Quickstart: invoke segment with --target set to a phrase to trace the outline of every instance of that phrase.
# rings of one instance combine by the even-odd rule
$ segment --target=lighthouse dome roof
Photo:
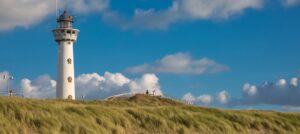
[[[64,10],[63,14],[60,15],[57,21],[58,22],[66,21],[69,22],[73,22],[73,17],[67,14],[69,13],[65,10]]]

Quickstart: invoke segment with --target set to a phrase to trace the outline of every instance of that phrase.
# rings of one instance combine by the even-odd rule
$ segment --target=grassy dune
[[[157,134],[161,133],[166,134],[196,134],[200,133],[211,134],[243,134],[241,133],[262,134],[272,133],[279,134],[300,133],[300,114],[296,113],[282,113],[267,111],[236,111],[216,109],[198,107],[185,105],[181,103],[166,99],[141,95],[138,95],[131,98],[120,98],[107,101],[67,101],[45,100],[38,100],[0,97],[0,133],[22,133],[26,134],[39,133],[43,134],[52,133],[69,133],[92,134],[146,134],[150,133]]]

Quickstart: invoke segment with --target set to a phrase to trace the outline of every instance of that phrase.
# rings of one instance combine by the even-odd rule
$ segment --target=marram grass
[[[157,97],[153,97],[142,95],[137,95],[131,98],[120,98],[108,101],[74,101],[52,100],[44,100],[24,99],[12,97],[0,97],[0,133],[21,134],[103,134],[203,134],[266,134],[300,134],[300,114],[296,113],[285,113],[265,111],[246,110],[248,111],[227,110],[204,108],[182,104],[183,103]]]

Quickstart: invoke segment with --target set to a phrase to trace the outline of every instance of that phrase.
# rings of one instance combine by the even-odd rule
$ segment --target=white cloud
[[[229,101],[230,97],[228,92],[224,90],[222,91],[217,94],[217,98],[221,104],[227,104]]]
[[[236,99],[234,103],[240,105],[240,104],[244,105],[251,104],[266,104],[284,106],[290,106],[294,107],[296,106],[300,106],[300,88],[298,85],[298,79],[296,78],[292,78],[290,83],[286,83],[288,82],[284,79],[280,79],[275,83],[270,82],[266,82],[262,85],[254,86],[256,85],[245,84],[243,89],[246,94],[246,95],[239,99]]]
[[[85,99],[103,99],[110,96],[117,95],[125,93],[133,94],[134,93],[145,93],[147,89],[151,94],[155,89],[155,95],[163,95],[159,83],[158,77],[154,74],[144,74],[140,79],[131,80],[122,74],[120,73],[115,73],[105,72],[103,76],[99,75],[98,73],[84,74],[79,75],[76,79],[76,97],[81,99],[83,95]],[[43,75],[34,80],[31,80],[26,78],[21,80],[20,86],[24,93],[25,97],[32,98],[55,98],[56,88],[56,81],[51,79],[48,75]]]
[[[206,106],[211,105],[213,101],[213,97],[212,96],[208,94],[204,94],[197,97],[196,97],[191,93],[187,93],[180,99],[184,102],[188,104],[202,105]]]
[[[101,76],[96,73],[92,73],[90,74],[83,74],[79,75],[76,79],[76,83],[79,83],[79,85],[89,86],[93,86],[97,87],[100,86],[101,83],[100,82],[104,81],[105,78]]]
[[[1,0],[0,3],[0,30],[7,30],[12,29],[16,27],[23,27],[28,28],[28,27],[39,23],[47,17],[47,16],[56,14],[55,13],[55,0]],[[88,13],[94,11],[101,11],[107,8],[109,1],[107,0],[88,0],[90,1],[82,0],[71,0],[61,1],[59,0],[60,4],[60,7],[65,7],[68,2],[68,7],[73,11],[78,14],[83,13]]]
[[[112,85],[116,84],[118,86],[124,86],[122,85],[126,84],[130,82],[130,80],[120,73],[116,73],[114,74],[107,72],[104,74],[104,77],[106,81],[106,82],[108,85]]]
[[[292,77],[289,84],[285,79],[280,79],[276,82],[266,82],[261,85],[252,85],[248,83],[244,84],[243,89],[244,94],[242,97],[238,98],[231,98],[230,94],[226,91],[224,90],[218,93],[217,94],[216,98],[221,104],[225,104],[230,107],[246,105],[271,105],[282,106],[284,111],[300,111],[300,87],[298,84],[298,78],[294,77],[293,79]],[[189,99],[194,103],[198,103],[206,105],[211,104],[213,97],[209,95],[205,94],[207,95],[202,95],[198,97],[195,99]],[[189,98],[193,98],[192,94],[188,93],[181,99],[185,101]]]
[[[244,93],[245,93],[250,96],[254,96],[255,95],[257,91],[257,87],[253,85],[248,84],[250,83],[245,83],[247,84],[244,84],[243,89]]]
[[[19,26],[23,27],[27,27],[31,25],[39,23],[42,20],[48,15],[52,12],[56,11],[55,10],[55,1],[51,0],[25,0],[27,1],[21,0],[1,0],[0,3],[0,19],[1,17],[0,24],[0,30],[5,30],[13,28]]]
[[[290,86],[291,84],[292,86],[297,87],[298,85],[298,78],[292,78],[290,82]]]
[[[109,7],[110,0],[66,0],[64,1],[59,1],[59,7],[65,7],[69,8],[77,14],[84,14],[96,11],[103,14],[105,20],[119,25],[125,28],[134,28],[159,29],[166,28],[169,24],[177,22],[183,20],[206,19],[217,18],[227,18],[236,14],[240,14],[244,10],[248,8],[257,8],[261,6],[261,0],[225,0],[221,1],[217,0],[174,0],[172,5],[168,8],[164,10],[158,11],[153,8],[146,10],[139,9],[135,9],[135,15],[131,18],[126,18],[116,11],[110,10]],[[47,16],[55,14],[55,0],[2,0],[0,3],[0,30],[6,30],[11,29],[17,27],[28,27],[32,25],[37,24],[44,20]]]
[[[214,98],[210,95],[205,94],[200,96],[197,98],[197,102],[198,100],[200,104],[204,105],[208,105],[212,103],[213,99]]]
[[[196,98],[190,93],[186,93],[188,94],[185,94],[182,98],[183,101],[188,104],[194,104],[196,100]]]
[[[105,72],[104,76],[100,76],[99,74],[95,73],[87,74],[83,74],[79,75],[76,79],[76,85],[79,90],[82,89],[82,91],[84,91],[83,94],[85,94],[84,92],[90,92],[90,90],[98,90],[96,89],[103,90],[109,90],[112,88],[122,87],[124,85],[129,83],[131,81],[123,75],[119,73],[111,74],[113,73]],[[85,90],[83,89],[86,88]]]
[[[61,4],[66,5],[69,7],[76,13],[80,14],[84,14],[96,11],[102,11],[108,8],[109,6],[109,0],[67,0]]]
[[[180,74],[190,74],[199,75],[207,73],[216,73],[226,71],[229,69],[224,65],[220,64],[210,59],[206,58],[198,59],[194,59],[187,53],[175,53],[177,54],[168,55],[157,61],[153,63],[141,65],[133,67],[127,69],[128,72],[135,73],[159,73]]]
[[[76,80],[76,93],[79,99],[82,95],[86,98],[91,99],[102,99],[109,96],[124,93],[128,93],[131,91],[128,87],[130,80],[122,74],[120,73],[114,73],[105,72],[104,76],[100,76],[99,74],[95,73],[87,74],[83,74],[77,77]]]
[[[108,22],[116,24],[126,29],[132,28],[147,29],[163,29],[167,28],[170,24],[182,21],[202,20],[213,19],[226,19],[232,16],[240,14],[247,9],[257,9],[262,7],[263,0],[173,0],[172,5],[166,9],[162,10],[157,10],[153,8],[146,10],[136,9],[133,17],[126,18],[122,14],[115,11],[107,12],[109,13],[104,14],[104,20],[108,21]]]
[[[278,80],[276,84],[280,87],[282,87],[286,86],[287,83],[285,79],[282,79]]]
[[[55,98],[56,88],[56,81],[52,80],[49,75],[43,75],[32,81],[26,78],[21,80],[21,90],[23,90],[24,94],[25,97],[32,98]]]
[[[249,8],[260,8],[262,5],[263,0],[221,0],[223,1],[217,0],[183,0],[179,1],[178,2],[182,11],[183,12],[187,15],[193,18],[198,19],[214,18],[217,17],[223,18],[227,18],[233,15],[238,14]]]
[[[86,14],[94,12],[102,15],[104,20],[110,24],[114,24],[125,29],[137,28],[138,29],[165,29],[170,25],[174,23],[198,20],[203,20],[226,19],[241,14],[248,9],[258,9],[262,7],[265,0],[173,0],[171,5],[165,9],[158,10],[154,8],[145,9],[135,8],[133,16],[126,16],[122,13],[110,8],[110,0],[66,0],[62,1],[58,0],[60,9],[66,7],[70,9],[77,14]],[[17,27],[23,27],[27,28],[41,22],[48,16],[55,14],[55,0],[0,0],[0,30],[8,30]],[[281,0],[284,5],[289,6],[298,4],[300,0]]]
[[[154,74],[146,74],[141,77],[143,78],[137,79],[135,80],[130,83],[129,86],[133,94],[134,93],[145,93],[147,89],[150,93],[154,93],[154,95],[163,95],[158,82],[159,81],[158,77]]]
[[[154,74],[144,74],[141,78],[133,80],[131,80],[120,73],[113,73],[105,72],[104,76],[100,76],[100,75],[96,73],[88,74],[83,74],[76,78],[76,93],[79,97],[83,94],[86,98],[93,99],[101,99],[105,98],[109,96],[121,94],[126,93],[145,93],[147,89],[151,94],[155,89],[155,95],[162,95],[162,92],[159,84],[159,80],[157,76]]]
[[[211,105],[213,102],[214,97],[208,94],[204,94],[197,97],[196,97],[191,93],[187,93],[181,98],[185,103],[189,104],[204,105],[208,106],[206,105]],[[226,104],[230,102],[230,96],[228,92],[224,90],[218,93],[217,94],[216,99],[222,104]]]

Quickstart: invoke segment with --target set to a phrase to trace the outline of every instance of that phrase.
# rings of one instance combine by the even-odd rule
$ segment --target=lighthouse
[[[57,19],[57,27],[53,30],[54,38],[58,45],[58,54],[57,75],[57,81],[56,98],[59,99],[64,99],[75,100],[75,89],[74,68],[74,63],[73,46],[77,38],[79,31],[78,29],[73,28],[73,24],[74,22],[73,17],[69,15],[67,11],[65,10],[62,15],[60,15]]]

